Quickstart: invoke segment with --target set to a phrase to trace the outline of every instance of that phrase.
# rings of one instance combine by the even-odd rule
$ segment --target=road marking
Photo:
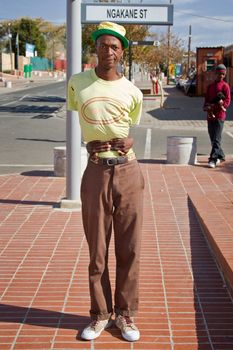
[[[151,157],[151,129],[147,129],[146,138],[145,144],[144,159],[150,159]]]
[[[225,133],[232,138],[233,138],[233,134],[232,133],[228,131],[228,132]]]
[[[16,102],[21,101],[26,97],[30,95],[27,95],[29,94],[25,95],[18,99],[4,104],[0,105],[1,106],[5,106],[16,103]]]
[[[25,98],[31,95],[27,94],[18,99],[18,101],[21,101]]]
[[[13,101],[3,104],[1,104],[0,107],[9,105],[15,103],[17,101]]]

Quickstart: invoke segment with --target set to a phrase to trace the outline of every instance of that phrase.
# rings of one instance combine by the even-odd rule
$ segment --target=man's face
[[[117,38],[111,35],[102,35],[97,39],[96,44],[96,51],[98,58],[98,66],[102,66],[101,67],[106,69],[110,69],[116,66],[121,59],[121,58],[123,54],[123,49],[121,41]]]

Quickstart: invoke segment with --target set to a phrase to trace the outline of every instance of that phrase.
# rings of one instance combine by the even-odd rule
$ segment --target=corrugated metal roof
[[[206,47],[196,47],[196,49],[220,49],[225,48],[223,46],[219,46],[215,47],[212,46],[208,47],[204,46]]]

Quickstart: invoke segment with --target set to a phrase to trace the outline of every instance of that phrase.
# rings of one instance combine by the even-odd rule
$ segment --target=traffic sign
[[[160,46],[160,42],[158,41],[130,41],[129,44],[132,45],[146,46],[150,45],[148,46],[156,46],[156,47]]]
[[[171,4],[158,5],[152,4],[137,4],[107,3],[81,3],[81,19],[82,23],[98,23],[104,21],[111,21],[124,24],[130,24],[165,25],[173,25],[173,5]]]

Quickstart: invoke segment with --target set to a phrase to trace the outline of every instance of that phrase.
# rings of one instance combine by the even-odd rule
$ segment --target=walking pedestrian
[[[224,124],[226,117],[226,110],[229,106],[231,101],[230,87],[224,80],[226,73],[226,68],[224,64],[219,64],[215,70],[215,81],[210,84],[207,88],[207,91],[205,97],[203,109],[207,112],[207,116],[208,132],[212,147],[209,158],[208,165],[210,168],[214,168],[223,161],[225,161],[225,155],[223,150],[221,146],[222,135]]]
[[[152,93],[155,95],[157,95],[159,91],[158,90],[158,82],[159,78],[157,72],[154,70],[150,73],[150,77],[152,85]]]
[[[140,333],[133,320],[138,310],[139,272],[144,180],[132,146],[134,140],[129,136],[130,127],[140,121],[142,106],[142,92],[122,75],[117,68],[124,52],[124,48],[128,48],[128,41],[125,36],[126,31],[123,26],[110,22],[102,22],[92,34],[95,43],[98,62],[96,68],[72,76],[68,85],[68,109],[79,111],[79,118],[83,137],[89,153],[88,163],[83,175],[81,186],[82,214],[84,229],[89,248],[90,261],[89,268],[89,282],[91,305],[90,313],[91,322],[82,332],[81,339],[90,340],[97,338],[103,330],[111,326],[112,322],[112,316],[115,312],[115,324],[121,331],[122,337],[129,341],[135,341],[139,339]],[[112,292],[110,283],[108,261],[108,253],[112,230],[114,234],[115,253],[116,261],[116,275],[114,301],[112,299]]]

